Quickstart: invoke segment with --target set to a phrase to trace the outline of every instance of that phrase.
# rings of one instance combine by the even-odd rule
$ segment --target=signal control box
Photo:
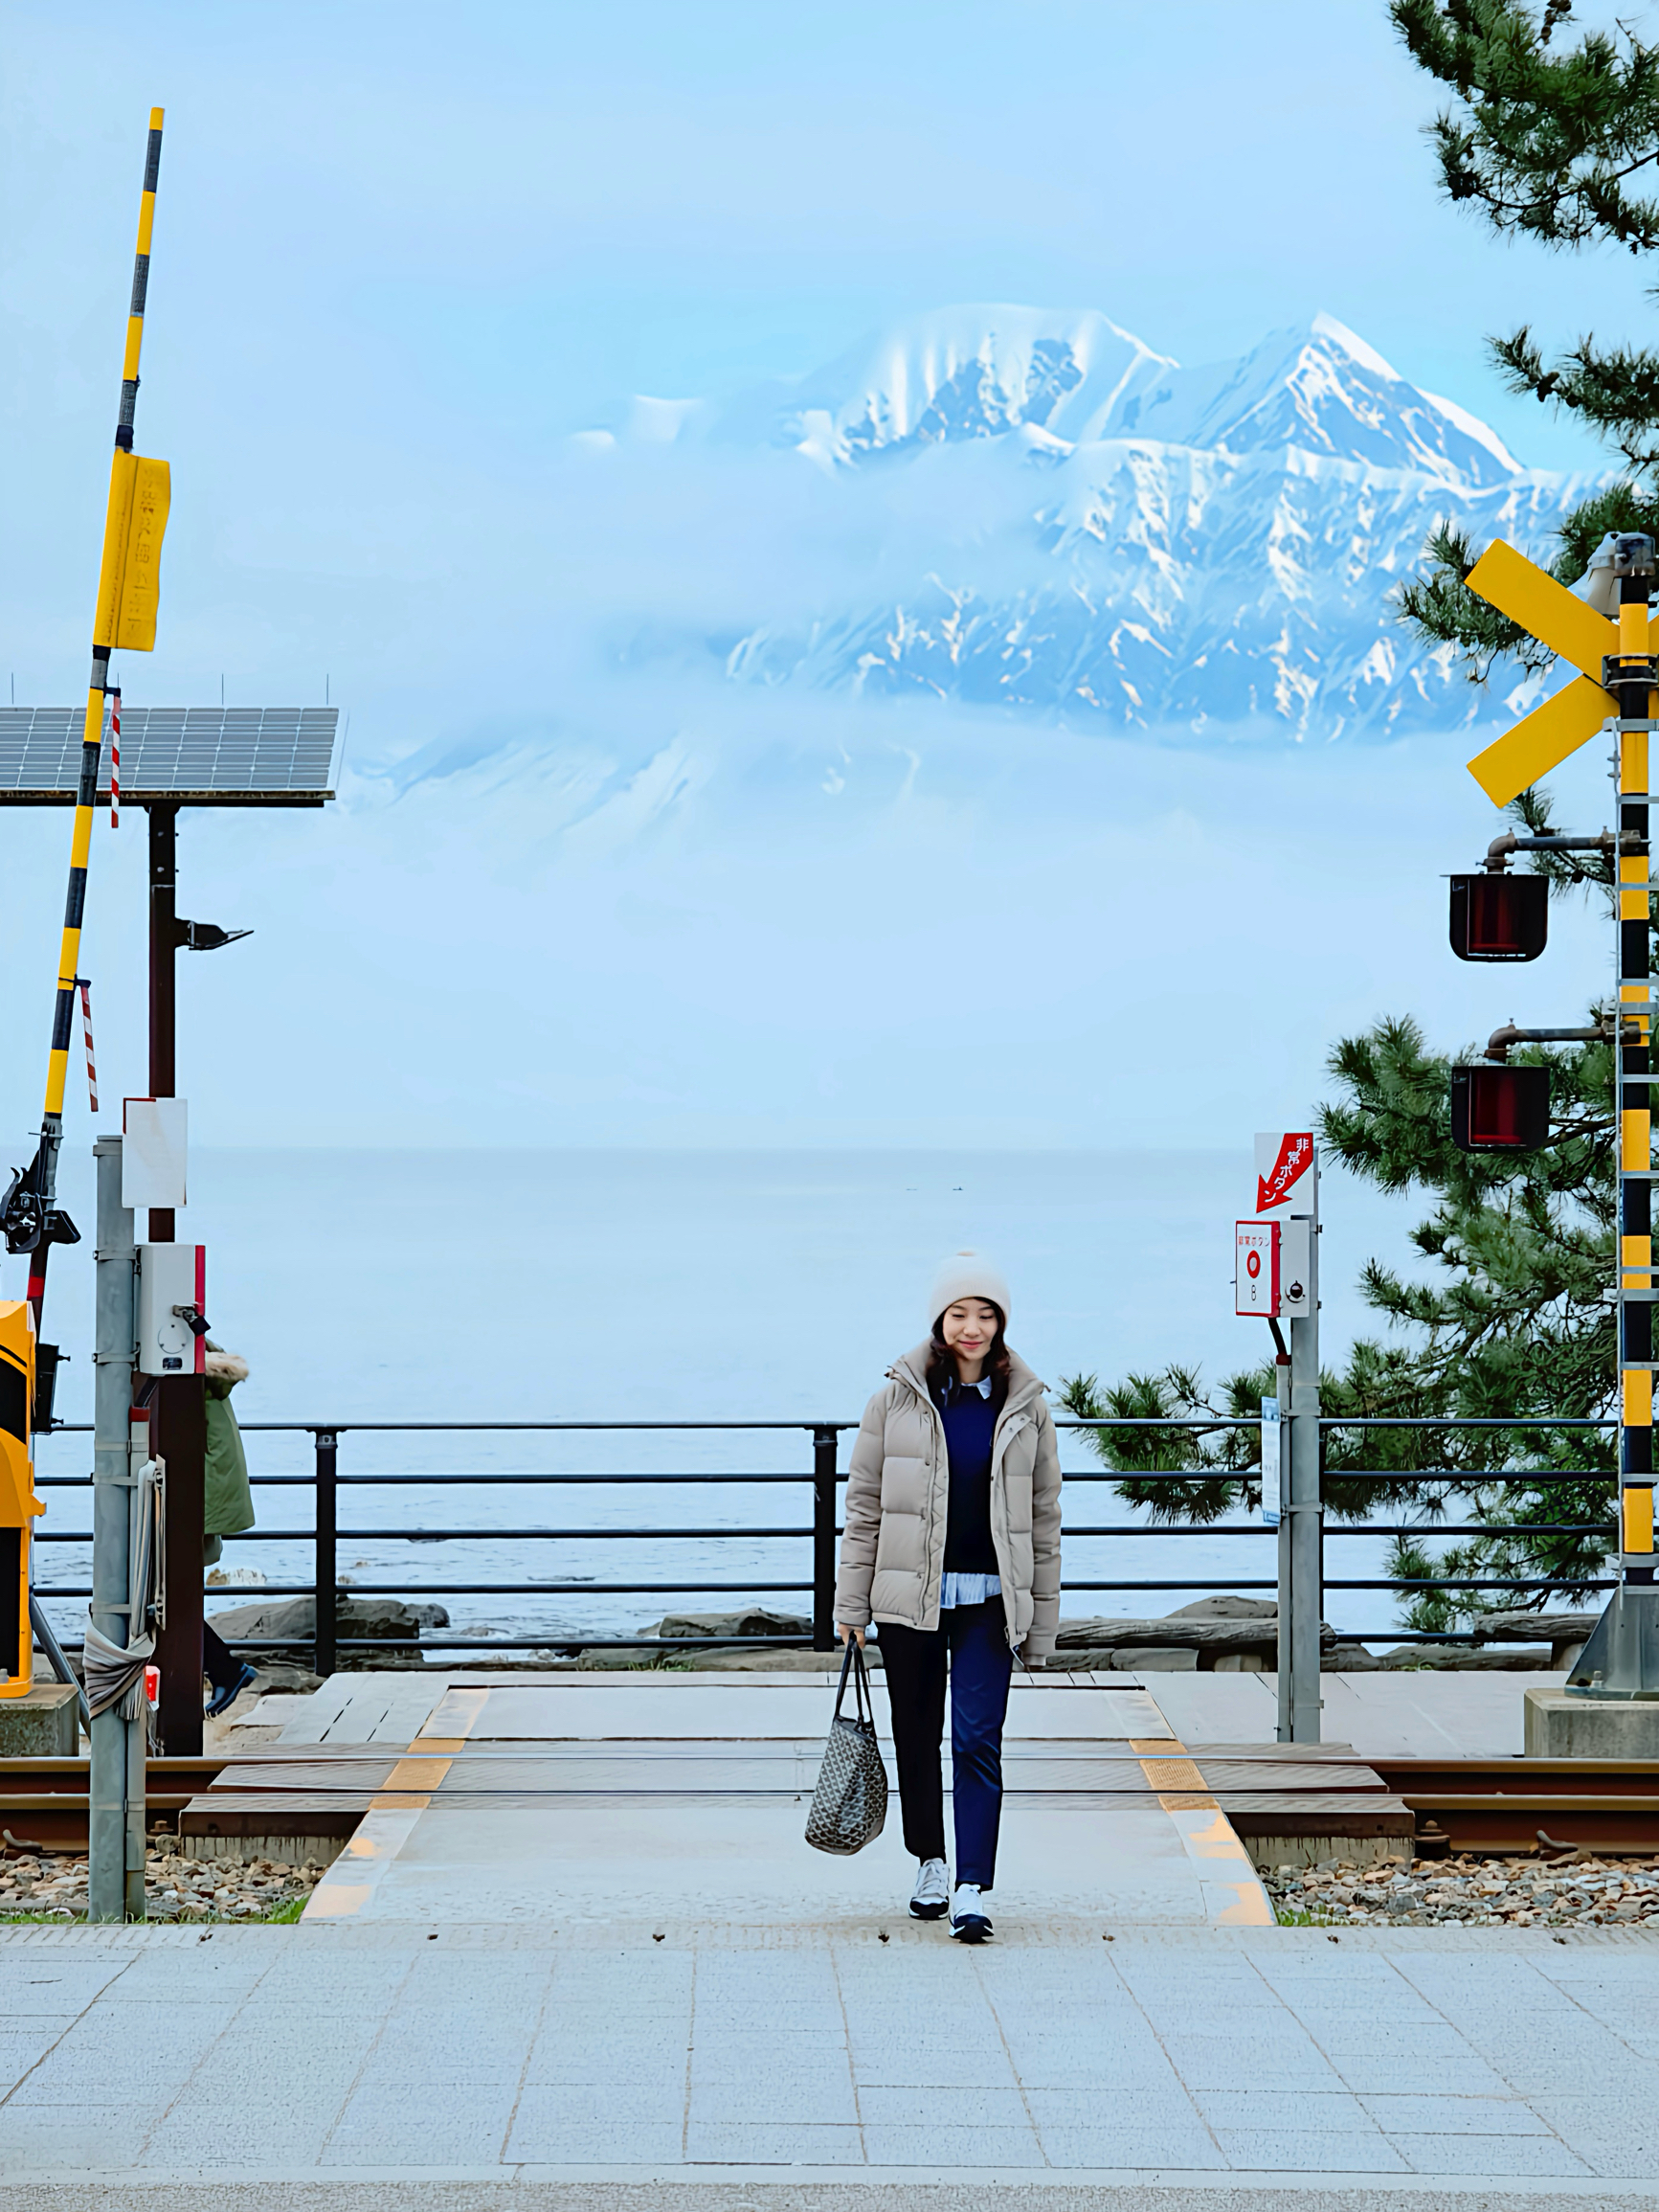
[[[180,1243],[146,1243],[138,1246],[138,1322],[137,1367],[141,1373],[154,1376],[204,1374],[208,1327],[205,1301],[205,1246]]]
[[[0,1700],[27,1695],[33,1681],[33,1634],[29,1604],[31,1523],[45,1508],[34,1492],[31,1431],[35,1371],[35,1342],[33,1310],[26,1300],[0,1301]]]

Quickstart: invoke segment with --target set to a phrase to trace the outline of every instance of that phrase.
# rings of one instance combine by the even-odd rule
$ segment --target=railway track
[[[1550,1854],[1557,1846],[1603,1854],[1645,1854],[1659,1851],[1659,1761],[1629,1762],[1532,1759],[1438,1760],[1373,1758],[1370,1766],[1414,1814],[1418,1854],[1424,1857],[1468,1852]]]
[[[1250,1793],[1269,1778],[1268,1753],[1343,1762],[1353,1782],[1369,1784],[1339,1799],[1329,1792],[1336,1772],[1286,1772],[1283,1781],[1301,1785],[1274,1797],[1273,1834],[1289,1838],[1301,1817],[1311,1833],[1331,1831],[1334,1806],[1344,1802],[1360,1814],[1374,1790],[1402,1803],[1411,1813],[1419,1857],[1475,1852],[1549,1855],[1575,1849],[1601,1854],[1659,1854],[1659,1761],[1356,1759],[1342,1747],[1216,1747],[1197,1749],[1208,1782],[1242,1830],[1269,1799]],[[147,1763],[146,1826],[152,1834],[212,1828],[209,1806],[239,1807],[241,1824],[277,1834],[287,1819],[299,1834],[348,1833],[393,1762],[364,1750],[319,1755],[318,1747],[290,1751],[266,1745],[242,1754],[152,1759]],[[10,1856],[31,1847],[83,1851],[87,1841],[87,1760],[83,1758],[0,1759],[0,1842]],[[284,1788],[281,1768],[293,1767],[293,1787]]]

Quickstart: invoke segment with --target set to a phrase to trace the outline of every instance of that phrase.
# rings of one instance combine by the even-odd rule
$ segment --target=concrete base
[[[1287,1865],[1301,1868],[1345,1863],[1359,1867],[1389,1865],[1409,1870],[1415,1855],[1412,1840],[1397,1835],[1360,1837],[1329,1835],[1264,1836],[1249,1831],[1247,1815],[1233,1816],[1233,1825],[1247,1854],[1263,1874]]]
[[[1607,1760],[1659,1760],[1659,1701],[1600,1701],[1574,1696],[1564,1690],[1531,1688],[1525,1692],[1524,1755],[1530,1758],[1579,1758]]]
[[[79,1749],[78,1694],[74,1684],[37,1683],[19,1699],[0,1699],[0,1757],[76,1757]]]
[[[226,1859],[245,1865],[264,1861],[279,1864],[328,1866],[341,1855],[347,1840],[337,1836],[303,1836],[287,1834],[254,1836],[186,1835],[174,1840],[180,1856],[208,1862]]]

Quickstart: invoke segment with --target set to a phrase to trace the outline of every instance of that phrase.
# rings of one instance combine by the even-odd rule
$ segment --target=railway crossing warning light
[[[29,1599],[31,1522],[45,1509],[34,1491],[31,1439],[35,1347],[33,1312],[27,1300],[0,1301],[0,1700],[25,1696],[33,1684],[33,1637]]]
[[[1474,1153],[1529,1151],[1548,1144],[1552,1082],[1548,1066],[1475,1065],[1451,1069],[1451,1111],[1453,1141],[1461,1151]]]
[[[1616,827],[1591,839],[1497,839],[1488,856],[1488,870],[1499,876],[1507,849],[1598,846],[1606,855],[1615,894],[1614,996],[1597,1030],[1502,1028],[1488,1045],[1489,1069],[1454,1071],[1453,1105],[1469,1149],[1520,1149],[1538,1120],[1536,1071],[1506,1066],[1511,1043],[1604,1036],[1612,1047],[1619,1204],[1614,1266],[1620,1418],[1620,1579],[1611,1601],[1568,1678],[1568,1692],[1590,1699],[1659,1700],[1659,1590],[1654,1531],[1654,1306],[1659,1300],[1653,1221],[1653,1051],[1659,995],[1655,993],[1650,830],[1652,734],[1659,728],[1659,616],[1651,607],[1656,569],[1654,538],[1643,533],[1608,534],[1575,593],[1501,542],[1491,546],[1467,577],[1468,588],[1581,673],[1468,764],[1492,802],[1503,807],[1601,731],[1612,734]],[[1535,1078],[1531,1104],[1515,1079]],[[1547,1089],[1541,1111],[1547,1136]]]
[[[1541,874],[1517,875],[1490,869],[1484,872],[1451,876],[1449,932],[1452,951],[1465,961],[1527,961],[1537,958],[1546,947],[1548,882]]]

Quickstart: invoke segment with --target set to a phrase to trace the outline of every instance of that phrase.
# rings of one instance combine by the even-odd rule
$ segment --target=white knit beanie
[[[936,1270],[930,1295],[928,1325],[930,1334],[935,1322],[951,1304],[967,1298],[979,1298],[993,1302],[1001,1310],[1005,1331],[1009,1316],[1009,1294],[1007,1284],[999,1271],[981,1254],[972,1251],[959,1251],[948,1256]]]

